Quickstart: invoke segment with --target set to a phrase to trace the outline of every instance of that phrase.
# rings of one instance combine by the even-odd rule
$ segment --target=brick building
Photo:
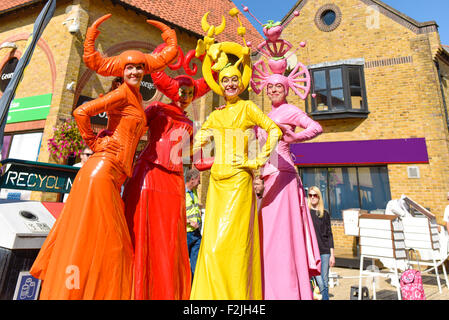
[[[71,115],[73,109],[81,103],[108,91],[113,77],[101,77],[87,69],[82,60],[84,38],[88,26],[101,16],[111,12],[112,17],[101,25],[96,45],[99,51],[108,55],[115,55],[127,49],[137,49],[149,53],[158,45],[163,42],[158,29],[146,23],[146,18],[162,21],[176,30],[179,44],[185,53],[196,47],[197,40],[205,35],[201,27],[201,18],[205,12],[211,11],[208,21],[211,25],[220,25],[221,15],[225,15],[227,28],[216,39],[220,41],[241,41],[237,34],[238,21],[228,15],[229,10],[236,6],[229,0],[179,0],[172,2],[161,0],[147,1],[125,0],[58,0],[55,13],[37,45],[11,107],[5,131],[4,147],[2,151],[2,158],[16,158],[44,162],[59,162],[47,151],[47,142],[53,135],[53,127]],[[46,1],[42,0],[6,0],[0,2],[0,67],[1,73],[0,94],[4,90],[17,62],[24,50],[35,20]],[[190,106],[187,112],[192,120],[200,122],[222,101],[217,97],[210,93]],[[167,99],[152,87],[151,77],[145,79],[141,90],[146,104],[157,99]],[[262,37],[242,14],[241,19],[247,30],[246,39],[255,43],[262,41]],[[30,199],[41,200],[54,200],[57,195],[33,193]],[[93,126],[99,129],[103,128],[106,120],[101,116],[95,117]],[[167,70],[174,76],[178,71]],[[203,184],[202,191],[206,189],[208,184]],[[197,76],[201,77],[201,69]]]
[[[372,211],[385,209],[387,202],[405,194],[433,212],[441,224],[449,185],[448,87],[449,75],[449,48],[440,43],[437,23],[433,21],[420,23],[377,0],[299,0],[282,20],[286,22],[296,9],[301,14],[291,22],[283,32],[283,37],[297,47],[300,41],[307,41],[307,46],[297,52],[297,59],[307,65],[312,75],[315,98],[311,97],[304,102],[291,96],[288,101],[297,105],[323,126],[324,133],[312,142],[295,145],[292,149],[305,186],[318,185],[323,193],[326,204],[331,213],[337,253],[346,254],[355,246],[354,237],[344,236],[341,210],[352,208],[361,208]]]
[[[319,185],[325,197],[326,206],[331,212],[337,252],[346,253],[354,246],[354,237],[344,236],[341,210],[356,207],[372,210],[384,209],[387,201],[405,194],[431,210],[441,224],[449,183],[448,101],[449,48],[440,43],[436,22],[420,23],[377,0],[299,0],[284,18],[284,23],[296,10],[301,13],[284,29],[283,36],[297,47],[302,40],[307,42],[306,48],[297,51],[297,59],[308,66],[313,76],[315,97],[304,102],[290,95],[289,101],[307,112],[323,126],[325,132],[314,141],[292,147],[305,186]],[[215,25],[220,24],[222,14],[226,16],[227,28],[217,39],[241,42],[236,33],[238,23],[227,14],[235,5],[229,0],[179,0],[171,2],[160,0],[149,1],[126,0],[58,0],[55,14],[41,37],[13,103],[6,128],[2,157],[16,157],[43,162],[58,162],[47,152],[47,140],[52,137],[53,127],[67,117],[77,105],[109,90],[112,78],[102,77],[87,70],[82,61],[82,47],[87,27],[97,18],[110,12],[113,16],[100,27],[101,33],[96,43],[99,50],[109,55],[115,55],[127,49],[138,49],[150,53],[161,41],[159,30],[145,23],[145,19],[156,19],[166,23],[177,31],[179,44],[184,52],[195,48],[197,40],[203,37],[200,21],[203,13],[210,10],[209,23]],[[23,52],[34,22],[45,0],[8,0],[0,2],[0,95],[17,60]],[[201,123],[212,110],[222,103],[222,98],[210,93],[193,104],[187,111],[192,120]],[[241,19],[247,30],[247,39],[256,44],[264,40],[242,14]],[[148,78],[144,87],[146,102],[165,98],[153,89]],[[264,95],[249,95],[267,114],[270,110],[270,103]],[[205,201],[208,173],[204,173],[199,196]],[[32,199],[53,199],[54,195],[34,193]],[[104,119],[97,117],[95,125],[99,130],[104,124]]]

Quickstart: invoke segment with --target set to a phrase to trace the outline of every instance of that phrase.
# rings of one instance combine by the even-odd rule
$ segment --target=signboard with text
[[[0,188],[24,190],[61,193],[69,193],[79,168],[70,166],[36,162],[12,159],[6,159],[0,162],[7,168],[0,178]]]
[[[3,92],[6,88],[14,74],[14,71],[16,67],[19,60],[15,57],[13,57],[6,62],[0,72],[0,91]]]
[[[149,101],[153,98],[157,91],[150,74],[146,74],[141,81],[140,92],[144,101]]]
[[[40,288],[41,280],[34,278],[28,271],[24,271],[19,273],[18,281],[17,282],[14,295],[13,300],[37,300]]]
[[[14,99],[11,103],[8,114],[7,119],[7,123],[13,123],[29,121],[46,119],[49,113],[52,98],[52,94],[47,94],[27,97]]]

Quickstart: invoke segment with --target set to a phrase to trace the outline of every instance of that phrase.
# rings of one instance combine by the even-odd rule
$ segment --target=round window
[[[327,4],[319,8],[315,16],[315,24],[321,31],[328,32],[335,30],[339,25],[341,21],[342,15],[340,9],[334,4]]]
[[[336,14],[334,11],[330,10],[326,10],[326,11],[322,13],[321,18],[321,20],[325,25],[330,26],[335,22],[336,18]]]

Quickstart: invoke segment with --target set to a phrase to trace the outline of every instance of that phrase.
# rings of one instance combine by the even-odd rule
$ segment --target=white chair
[[[359,226],[360,248],[361,253],[360,258],[359,283],[359,293],[362,290],[362,278],[366,275],[374,277],[382,276],[385,277],[391,277],[395,283],[399,283],[399,270],[398,266],[399,262],[407,262],[407,257],[404,239],[403,228],[401,220],[396,215],[368,214],[362,214],[359,218]],[[373,268],[376,259],[383,261],[388,261],[392,263],[392,268],[393,272],[381,272],[376,270],[377,268],[366,270],[363,269],[365,258],[371,258],[373,262]],[[373,280],[372,285],[373,295],[373,299],[376,300],[376,292],[375,281]],[[396,286],[398,300],[401,300],[400,286]],[[361,295],[359,294],[359,300],[361,300]]]

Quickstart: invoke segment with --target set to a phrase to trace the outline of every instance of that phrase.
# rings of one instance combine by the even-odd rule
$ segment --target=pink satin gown
[[[295,167],[290,151],[290,145],[282,139],[262,170],[265,189],[259,213],[263,253],[262,258],[263,293],[266,300],[309,300],[313,299],[310,283],[310,277],[320,273],[320,255],[315,233],[301,180]],[[284,104],[277,107],[273,107],[268,116],[278,124],[288,125],[293,132],[297,126],[305,129],[296,136],[296,143],[311,139],[322,132],[321,126],[306,115],[303,111],[292,105]],[[261,134],[263,139],[266,133],[258,128],[257,132]]]

